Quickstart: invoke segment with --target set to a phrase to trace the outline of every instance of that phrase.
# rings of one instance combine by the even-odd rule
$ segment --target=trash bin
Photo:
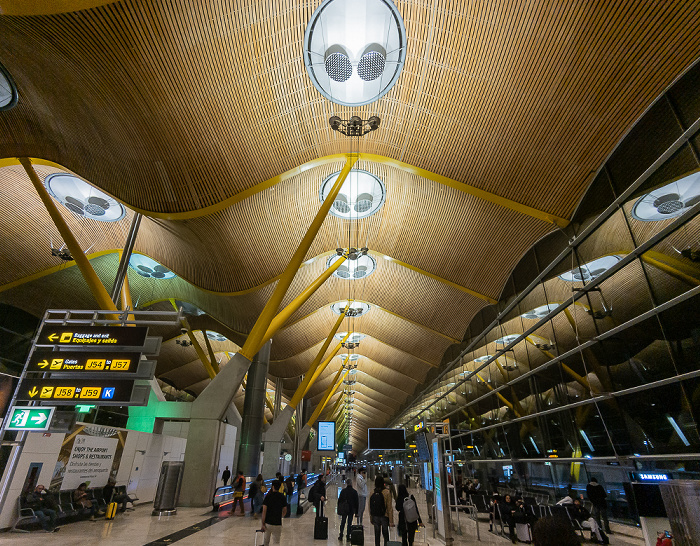
[[[162,463],[158,485],[154,501],[154,508],[151,515],[173,515],[177,512],[176,507],[178,501],[184,467],[184,462],[176,461],[171,461]]]

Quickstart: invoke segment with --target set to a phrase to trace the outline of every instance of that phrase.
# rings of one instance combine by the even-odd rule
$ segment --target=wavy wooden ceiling
[[[354,110],[330,104],[312,86],[303,67],[301,48],[305,25],[318,2],[197,1],[136,0],[111,3],[77,12],[32,17],[0,16],[0,60],[13,76],[21,93],[17,107],[0,115],[0,158],[27,155],[57,162],[135,208],[181,218],[144,220],[136,247],[172,269],[181,277],[162,285],[132,277],[134,295],[143,303],[176,298],[195,304],[242,337],[249,330],[317,207],[320,181],[342,164],[334,161],[306,170],[215,213],[186,219],[187,213],[209,207],[293,168],[323,156],[350,151],[350,141],[327,128],[330,115],[380,115],[382,128],[361,140],[359,150],[399,160],[564,218],[570,217],[591,176],[624,133],[652,101],[696,56],[700,43],[698,2],[610,2],[558,4],[543,1],[397,2],[408,33],[407,61],[395,88],[374,104]],[[353,326],[370,337],[361,346],[369,370],[391,386],[373,385],[377,392],[389,395],[398,388],[410,394],[442,356],[451,339],[460,339],[471,318],[486,302],[450,284],[496,299],[516,260],[553,226],[398,168],[365,160],[358,166],[378,175],[386,182],[388,201],[378,214],[358,224],[353,240],[379,253],[379,271],[354,286],[354,296],[379,307]],[[0,223],[6,268],[0,271],[0,289],[58,265],[48,252],[48,241],[60,241],[21,169],[11,166],[0,169]],[[348,298],[348,284],[333,278],[299,310],[273,342],[273,370],[286,378],[303,372],[334,318],[327,305]],[[0,299],[40,313],[48,301],[94,306],[74,267],[2,291]],[[324,269],[326,251],[347,244],[346,225],[329,217],[306,258],[321,257],[299,271],[287,301]],[[63,213],[85,248],[97,253],[120,247],[129,221],[104,226]],[[109,287],[117,259],[105,255],[92,261]],[[430,275],[381,259],[384,254]],[[42,177],[56,169],[37,167]]]

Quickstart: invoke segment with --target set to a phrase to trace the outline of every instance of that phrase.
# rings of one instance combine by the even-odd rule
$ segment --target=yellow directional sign
[[[143,347],[148,331],[147,327],[98,326],[91,326],[44,324],[37,340],[37,345],[54,345],[72,347]]]
[[[96,351],[84,352],[58,352],[42,350],[36,350],[28,363],[27,372],[50,372],[54,375],[66,373],[96,373],[100,375],[104,373],[133,374],[137,372],[141,356],[141,353],[103,352]]]
[[[41,378],[37,379],[24,379],[17,390],[17,399],[22,400],[37,400],[46,401],[51,400],[59,404],[76,404],[80,400],[90,400],[98,403],[112,403],[121,402],[127,405],[131,400],[132,391],[134,384],[134,380],[109,379],[64,379]]]
[[[39,392],[36,388],[37,387],[35,387],[28,391],[30,398],[34,398]]]
[[[53,393],[54,388],[52,387],[42,387],[40,397],[43,398],[51,398]],[[33,389],[36,390],[36,389],[37,388]]]

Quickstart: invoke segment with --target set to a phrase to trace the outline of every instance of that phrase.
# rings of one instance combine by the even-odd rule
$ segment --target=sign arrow
[[[49,334],[48,339],[51,341],[55,341],[58,336],[56,333],[54,333],[50,335]]]
[[[49,363],[47,360],[42,360],[44,361],[37,363],[38,366],[42,368],[48,367]]]
[[[47,415],[44,413],[39,414],[39,415],[31,417],[30,420],[33,421],[38,424],[41,424],[47,420]]]
[[[33,398],[33,397],[37,395],[39,391],[34,387],[28,392],[29,396]]]

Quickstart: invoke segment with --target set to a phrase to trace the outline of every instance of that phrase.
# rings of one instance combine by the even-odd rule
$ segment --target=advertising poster
[[[318,426],[318,444],[317,449],[320,451],[335,451],[335,422],[331,421],[319,421]]]
[[[66,436],[55,467],[51,483],[52,490],[75,490],[83,481],[91,488],[104,486],[110,477],[115,477],[118,469],[128,431],[105,426],[77,423],[74,431]]]

